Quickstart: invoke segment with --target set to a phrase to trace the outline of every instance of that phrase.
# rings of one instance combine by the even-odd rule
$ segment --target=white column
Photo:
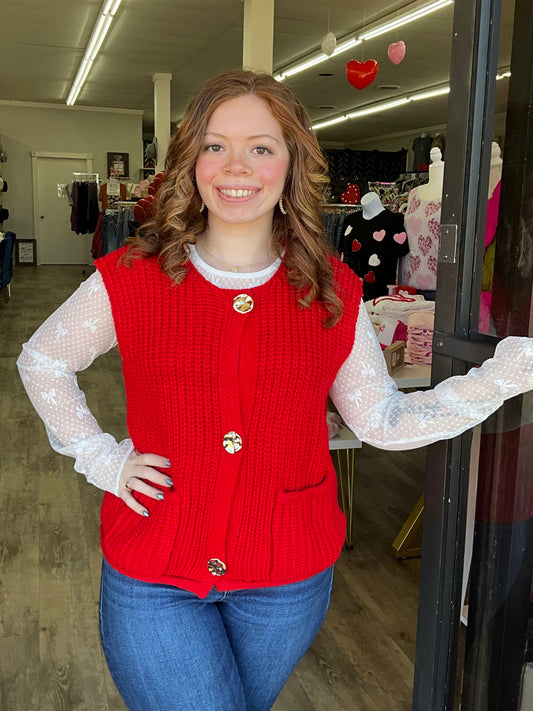
[[[273,64],[274,5],[274,0],[244,0],[243,64],[243,68],[266,72],[272,74]]]
[[[154,84],[154,135],[157,140],[157,163],[156,172],[163,170],[166,155],[170,139],[171,127],[171,87],[172,73],[154,73],[152,77]]]

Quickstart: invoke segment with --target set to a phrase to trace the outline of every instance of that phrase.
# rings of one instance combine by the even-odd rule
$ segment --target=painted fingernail
[[[164,499],[164,496],[162,492],[159,492],[157,495],[157,499],[162,500]]]
[[[143,516],[147,517],[149,516],[149,512],[147,510],[143,510],[142,513]]]
[[[168,486],[172,486],[173,482],[173,481],[171,478],[167,478],[166,481],[166,483]]]
[[[166,467],[170,467],[171,465],[171,463],[169,459],[166,459],[164,464]]]

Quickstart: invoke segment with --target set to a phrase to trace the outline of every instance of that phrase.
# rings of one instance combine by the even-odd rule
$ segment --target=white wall
[[[19,238],[34,238],[31,151],[44,152],[93,153],[93,169],[105,180],[107,173],[107,152],[120,152],[129,153],[130,176],[138,182],[142,159],[142,112],[98,109],[90,110],[49,105],[0,102],[0,135],[3,146],[8,155],[8,161],[0,164],[0,173],[8,182],[8,192],[0,196],[0,200],[10,213],[9,220],[4,223],[3,229],[15,232]]]

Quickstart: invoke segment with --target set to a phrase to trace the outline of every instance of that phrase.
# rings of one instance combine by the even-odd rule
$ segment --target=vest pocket
[[[165,501],[159,502],[143,496],[143,502],[149,502],[150,517],[144,517],[132,511],[121,499],[114,497],[106,503],[102,510],[102,520],[101,535],[102,547],[108,561],[118,569],[134,577],[143,571],[152,578],[166,573],[180,523],[180,502],[177,494],[171,493],[166,496]]]
[[[273,579],[304,579],[332,564],[339,555],[345,538],[346,520],[338,504],[336,475],[334,471],[328,471],[321,482],[316,486],[297,491],[279,491],[277,497],[272,521]]]

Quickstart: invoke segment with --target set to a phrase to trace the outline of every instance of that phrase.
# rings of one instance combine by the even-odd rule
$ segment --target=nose
[[[228,155],[226,163],[224,167],[224,172],[231,174],[246,174],[252,171],[244,153],[240,151],[231,151]]]

